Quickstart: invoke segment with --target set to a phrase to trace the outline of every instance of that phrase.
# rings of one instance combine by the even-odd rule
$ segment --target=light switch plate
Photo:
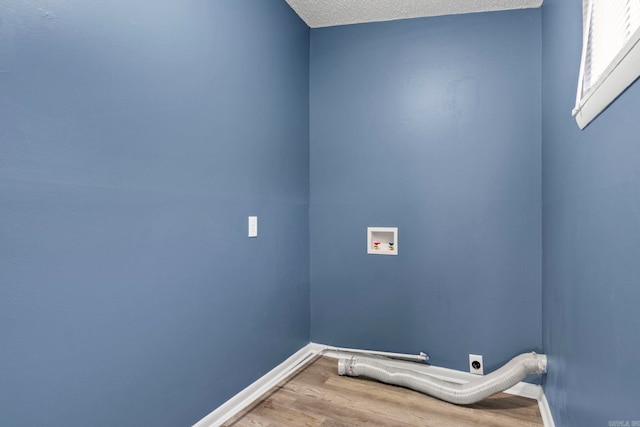
[[[257,237],[258,233],[258,220],[257,216],[249,216],[248,219],[248,237]]]

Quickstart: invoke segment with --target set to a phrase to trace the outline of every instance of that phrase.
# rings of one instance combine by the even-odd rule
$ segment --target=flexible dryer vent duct
[[[513,386],[530,374],[546,373],[547,360],[545,355],[539,355],[535,353],[526,353],[515,357],[502,367],[491,373],[476,380],[463,384],[455,384],[407,369],[391,367],[371,358],[361,357],[341,358],[338,362],[338,371],[340,375],[368,377],[386,383],[406,387],[452,403],[464,405],[476,403],[494,394],[505,390]]]

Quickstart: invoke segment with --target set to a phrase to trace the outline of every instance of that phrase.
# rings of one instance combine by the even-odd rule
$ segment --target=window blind
[[[585,126],[611,102],[630,84],[640,75],[640,63],[636,66],[629,56],[640,38],[640,0],[583,0],[583,47],[580,74],[575,108],[573,112],[581,128]],[[627,62],[623,68],[625,80],[624,85],[616,70],[623,62]],[[629,67],[636,69],[631,73],[636,76],[630,78]],[[589,102],[597,104],[589,106],[585,112],[585,108]],[[616,91],[611,92],[611,87],[617,87]],[[636,53],[640,56],[640,44]],[[613,80],[604,85],[611,77]]]

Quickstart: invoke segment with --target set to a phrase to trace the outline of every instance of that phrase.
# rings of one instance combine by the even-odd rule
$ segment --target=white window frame
[[[583,31],[583,46],[576,102],[576,106],[573,111],[578,126],[583,129],[609,105],[628,87],[640,76],[640,27],[635,31],[602,74],[587,92],[583,94],[583,83],[591,23],[593,0],[588,0],[586,4],[587,8]]]

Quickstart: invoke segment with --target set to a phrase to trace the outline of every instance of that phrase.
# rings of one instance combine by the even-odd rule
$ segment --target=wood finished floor
[[[414,391],[361,378],[342,377],[337,374],[337,359],[318,357],[269,391],[251,406],[223,425],[228,427],[323,426],[448,426],[501,426],[510,427],[543,425],[537,402],[531,399],[500,393],[474,405],[457,406]]]

